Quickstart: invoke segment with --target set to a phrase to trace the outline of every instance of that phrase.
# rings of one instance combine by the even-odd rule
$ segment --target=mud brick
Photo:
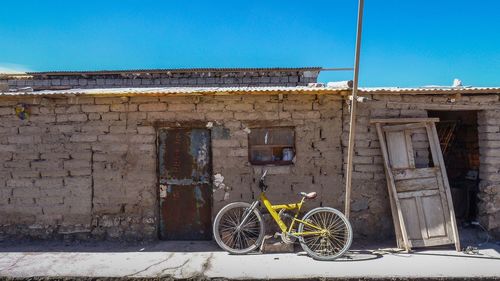
[[[67,116],[67,120],[71,122],[83,122],[88,120],[86,119],[88,119],[86,114],[70,114],[68,115]]]
[[[15,169],[17,170],[12,171],[12,176],[14,179],[21,178],[36,178],[40,177],[40,173],[39,171],[29,170],[19,170]]]
[[[129,138],[130,143],[154,143],[156,140],[156,135],[134,135]]]
[[[14,144],[36,144],[41,142],[41,140],[40,136],[27,135],[16,135],[18,136],[14,136],[8,137],[8,142]]]
[[[89,188],[92,184],[92,182],[91,177],[85,176],[81,176],[83,177],[66,177],[64,180],[64,185],[69,188],[76,189],[82,188],[83,189]]]
[[[34,185],[43,189],[48,188],[62,188],[63,184],[63,178],[42,178],[40,179],[35,179],[34,181]]]
[[[101,98],[96,98],[94,103],[99,105],[102,104],[120,104],[125,103],[128,101],[128,97],[103,97]]]
[[[23,127],[19,127],[19,134],[22,135],[35,135],[43,133],[45,130],[45,128],[32,126],[21,126]]]
[[[110,107],[111,106],[103,104],[105,105],[82,105],[82,111],[84,112],[91,113],[95,113],[108,112],[110,111]]]
[[[149,103],[145,104],[140,104],[139,107],[139,111],[165,111],[167,108],[167,104],[165,103]]]
[[[127,103],[123,104],[112,104],[110,107],[110,111],[115,112],[133,112],[138,110],[138,105],[136,104],[132,104]]]
[[[321,113],[316,111],[294,111],[296,112],[292,112],[292,118],[295,119],[319,119],[321,115]]]
[[[230,111],[245,112],[253,111],[254,109],[254,105],[251,103],[237,103],[233,104],[229,104],[226,106],[226,110]]]
[[[195,105],[193,104],[184,104],[178,103],[180,104],[174,103],[168,103],[168,111],[194,111],[195,109]]]
[[[107,120],[120,120],[120,113],[116,112],[112,112],[108,113],[101,113],[101,119],[106,121]]]
[[[234,119],[237,120],[263,120],[263,117],[262,112],[235,112],[234,115]]]
[[[157,97],[149,97],[144,96],[140,97],[131,97],[130,100],[131,103],[147,103],[158,102],[159,100],[159,98]]]
[[[223,103],[201,103],[196,105],[196,111],[201,112],[210,112],[219,111],[223,111],[226,105]]]
[[[98,136],[98,141],[101,142],[110,142],[123,143],[127,142],[127,139],[125,134],[105,134],[107,135],[102,135]]]
[[[40,172],[42,177],[64,177],[68,175],[68,171],[59,169],[55,170],[48,170],[42,171]]]
[[[30,121],[32,122],[41,123],[51,123],[56,122],[56,115],[54,114],[43,114],[39,115],[33,115],[30,117]]]
[[[70,141],[73,142],[93,142],[97,141],[97,135],[83,134],[75,134],[71,136]]]
[[[91,162],[88,160],[83,160],[73,159],[75,160],[70,160],[64,161],[64,169],[69,170],[73,169],[86,168],[90,168],[91,166]]]

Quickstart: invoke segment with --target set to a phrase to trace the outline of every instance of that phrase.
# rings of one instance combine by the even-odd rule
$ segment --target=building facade
[[[260,192],[256,183],[263,170],[268,170],[268,197],[277,203],[298,200],[298,192],[318,191],[317,199],[307,203],[307,207],[328,206],[344,210],[344,175],[349,123],[349,88],[306,86],[316,82],[319,68],[289,69],[169,70],[113,72],[35,73],[17,77],[5,76],[0,101],[0,237],[103,239],[148,240],[153,239],[210,239],[211,220],[218,210],[230,202],[255,200]],[[500,88],[390,89],[361,89],[360,95],[368,97],[368,101],[360,104],[355,148],[351,219],[356,236],[377,239],[392,237],[394,232],[381,152],[375,128],[368,122],[373,118],[412,117],[436,117],[459,120],[463,128],[475,128],[477,135],[469,138],[471,165],[457,172],[478,171],[477,189],[472,192],[456,191],[456,205],[469,206],[464,220],[477,220],[494,234],[499,234],[500,140]],[[416,157],[426,162],[425,143]],[[457,134],[457,139],[467,138]]]

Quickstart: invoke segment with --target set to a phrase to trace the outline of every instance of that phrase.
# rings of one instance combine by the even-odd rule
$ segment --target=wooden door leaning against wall
[[[456,250],[460,250],[459,238],[452,203],[450,190],[440,146],[435,126],[436,118],[409,119],[387,119],[371,120],[376,125],[383,155],[386,174],[398,246],[409,250],[413,247],[424,247],[451,244],[455,244]]]

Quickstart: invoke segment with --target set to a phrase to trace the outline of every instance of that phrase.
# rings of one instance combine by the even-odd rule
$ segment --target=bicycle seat
[[[308,193],[304,192],[300,192],[299,194],[307,199],[312,199],[316,198],[317,194],[317,192],[312,192]]]

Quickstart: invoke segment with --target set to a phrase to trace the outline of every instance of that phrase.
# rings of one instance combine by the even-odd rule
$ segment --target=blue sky
[[[301,1],[147,1],[113,0],[103,1],[3,1],[0,11],[0,70],[12,69],[33,71],[214,67],[297,67],[302,66],[349,67],[353,66],[357,7],[357,0]],[[482,86],[500,86],[500,0],[467,1],[387,0],[383,1],[365,0],[365,12],[360,72],[360,86],[400,86],[451,85],[454,78],[460,78],[465,85]],[[324,72],[319,80],[326,81],[352,79],[352,72]]]

